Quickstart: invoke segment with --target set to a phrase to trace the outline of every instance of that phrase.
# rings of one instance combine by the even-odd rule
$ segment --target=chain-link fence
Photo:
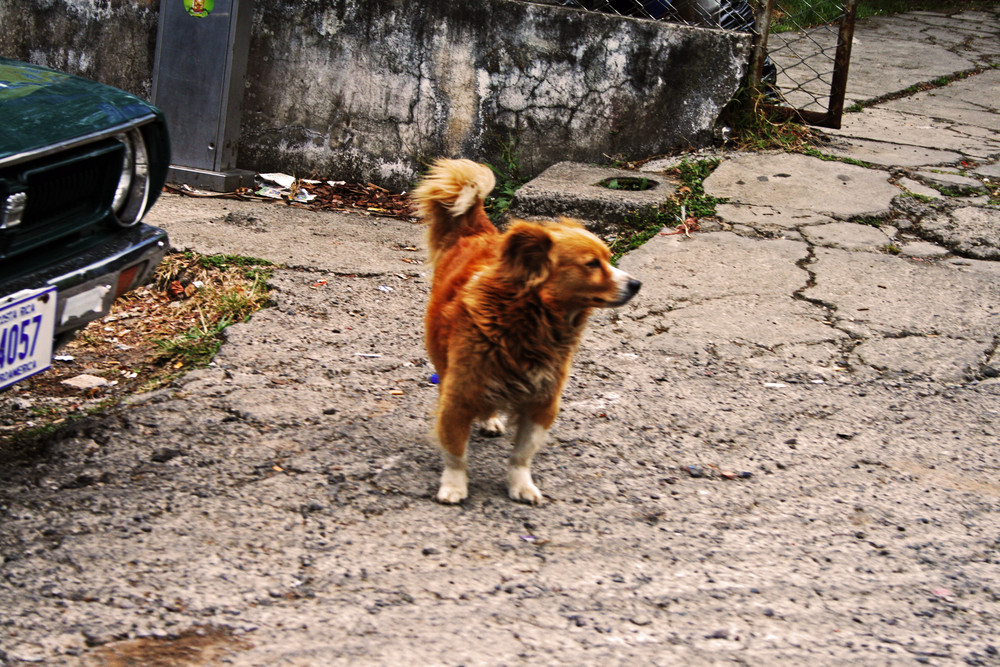
[[[843,108],[857,0],[534,0],[538,2],[643,19],[657,20],[753,33],[757,38],[750,74],[750,83],[763,93],[772,107],[816,125],[839,128]]]

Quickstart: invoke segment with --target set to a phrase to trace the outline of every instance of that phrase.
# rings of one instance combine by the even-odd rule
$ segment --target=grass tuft
[[[609,244],[612,255],[612,261],[616,263],[624,254],[639,247],[657,234],[663,227],[676,227],[688,224],[688,220],[715,216],[716,205],[727,200],[707,195],[704,190],[703,182],[722,161],[716,158],[698,160],[683,160],[668,173],[682,182],[675,194],[658,206],[638,210],[627,215],[622,230]]]
[[[485,163],[495,174],[497,183],[493,192],[484,203],[488,216],[493,223],[498,225],[506,221],[508,210],[518,189],[526,183],[528,179],[521,174],[520,161],[517,154],[517,145],[516,136],[506,141],[498,138],[496,144],[498,148],[500,160],[498,165]]]
[[[196,256],[188,253],[182,256],[166,258],[157,275],[157,287],[168,294],[187,288],[190,293],[183,293],[187,298],[178,302],[177,315],[186,315],[196,323],[179,334],[168,337],[153,338],[153,342],[160,351],[155,360],[161,364],[182,368],[200,367],[208,364],[221,346],[225,329],[235,323],[247,321],[258,310],[269,304],[267,284],[275,265],[269,261],[255,258],[229,255]],[[198,287],[190,291],[191,285]]]

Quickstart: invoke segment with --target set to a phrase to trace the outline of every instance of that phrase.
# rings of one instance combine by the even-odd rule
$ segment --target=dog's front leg
[[[545,442],[549,428],[555,416],[546,411],[541,415],[524,413],[519,416],[513,451],[509,461],[508,474],[508,486],[509,496],[514,500],[535,504],[542,502],[542,494],[533,482],[530,470],[531,463],[535,455]]]

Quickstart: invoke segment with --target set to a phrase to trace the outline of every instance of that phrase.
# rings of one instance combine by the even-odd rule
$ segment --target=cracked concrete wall
[[[237,166],[258,171],[281,171],[408,187],[425,161],[442,155],[469,157],[500,164],[513,153],[525,177],[534,175],[557,160],[607,161],[608,157],[645,158],[674,148],[707,144],[719,112],[734,94],[744,74],[750,47],[748,35],[638,20],[512,0],[481,0],[468,4],[442,0],[403,2],[396,0],[256,0]],[[31,0],[27,5],[0,0],[0,54],[40,63],[100,80],[144,96],[149,96],[159,4],[158,0]]]
[[[253,164],[300,173],[335,173],[353,179],[406,183],[425,160],[442,155],[472,157],[502,164],[504,151],[513,150],[523,171],[530,176],[559,160],[606,161],[606,156],[647,157],[674,147],[706,144],[720,109],[730,100],[743,75],[749,48],[748,36],[507,0],[481,0],[468,4],[440,0],[406,3],[395,0],[322,0],[292,5],[285,0],[261,0],[257,3],[250,69],[256,71],[247,93],[241,154]]]

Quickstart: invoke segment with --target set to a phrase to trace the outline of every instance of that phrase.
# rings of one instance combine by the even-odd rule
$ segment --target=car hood
[[[149,104],[137,97],[106,85],[46,68],[8,59],[0,58],[0,161],[12,155],[28,152],[54,144],[112,128],[136,118],[156,113]]]

